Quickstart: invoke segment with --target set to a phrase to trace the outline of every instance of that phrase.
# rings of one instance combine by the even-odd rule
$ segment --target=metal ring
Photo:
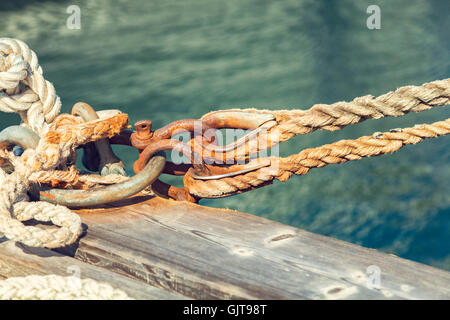
[[[162,172],[164,168],[166,160],[164,153],[158,153],[150,159],[143,170],[126,181],[105,187],[88,190],[69,190],[55,189],[41,190],[39,196],[39,200],[74,208],[94,206],[119,201],[127,198],[138,193],[154,182]]]
[[[166,140],[161,140],[153,144],[149,144],[140,154],[139,159],[135,162],[133,167],[136,174],[141,172],[143,163],[146,161],[158,152],[164,152],[164,150],[176,150],[178,146],[185,146],[178,149],[190,158],[189,152],[187,150],[187,145],[177,140],[171,139],[164,139]],[[154,193],[161,197],[166,198],[171,198],[176,200],[183,201],[197,202],[198,200],[187,192],[184,188],[175,187],[160,180],[156,179],[152,185],[152,189]]]
[[[4,143],[17,145],[25,149],[29,148],[34,149],[36,148],[39,142],[40,138],[35,132],[28,128],[21,126],[15,125],[6,128],[0,132],[0,144]]]

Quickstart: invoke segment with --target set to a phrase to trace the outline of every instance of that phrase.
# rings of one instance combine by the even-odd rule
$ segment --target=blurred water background
[[[97,109],[119,108],[130,115],[131,123],[143,119],[152,119],[155,129],[177,119],[200,117],[210,110],[249,107],[275,109],[308,108],[317,103],[331,103],[368,94],[379,95],[405,85],[416,85],[450,76],[449,52],[450,2],[446,0],[400,1],[232,0],[117,0],[47,1],[1,0],[0,5],[0,36],[22,39],[37,53],[47,79],[53,83],[63,102],[63,111],[68,113],[75,102],[85,100]],[[442,137],[404,148],[394,154],[315,169],[307,175],[230,198],[202,201],[203,205],[230,208],[259,215],[291,225],[450,270],[450,164],[449,137]],[[404,117],[370,120],[334,133],[321,131],[298,137],[280,146],[282,156],[298,152],[302,149],[391,129],[444,120],[450,116],[448,106]],[[68,30],[66,7],[75,3],[81,7],[81,30]],[[381,7],[381,30],[368,30],[366,9],[372,3]],[[116,149],[130,171],[137,154],[120,147]],[[16,124],[19,116],[0,114],[0,128]],[[241,235],[245,238],[245,225]]]

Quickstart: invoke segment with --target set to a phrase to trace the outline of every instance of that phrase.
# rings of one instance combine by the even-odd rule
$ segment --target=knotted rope
[[[3,170],[0,171],[0,196],[3,200],[0,206],[0,232],[4,233],[9,239],[22,242],[28,245],[52,248],[64,246],[73,243],[81,232],[81,222],[78,216],[66,208],[41,202],[31,204],[24,202],[30,183],[41,183],[43,172],[49,172],[60,167],[66,170],[67,159],[73,157],[76,147],[89,142],[112,136],[119,133],[127,126],[128,118],[127,114],[117,114],[105,120],[98,120],[85,123],[76,117],[64,114],[58,116],[61,107],[61,103],[52,84],[44,79],[42,69],[39,65],[36,54],[22,41],[13,39],[1,38],[0,43],[0,110],[6,112],[14,112],[20,114],[23,125],[35,131],[41,138],[36,149],[27,149],[20,158],[2,150],[0,156],[7,159],[13,164],[15,171],[9,175],[5,174]],[[19,221],[28,220],[33,218],[42,221],[51,221],[62,228],[55,230],[43,230],[37,227],[25,226]],[[73,170],[68,173],[73,176],[77,174]]]
[[[36,54],[21,40],[2,38],[0,42],[0,111],[18,113],[22,119],[22,124],[36,132],[41,138],[36,149],[28,149],[19,157],[15,157],[13,153],[6,150],[0,150],[0,157],[10,162],[14,169],[9,175],[0,167],[0,234],[4,234],[8,239],[21,242],[29,246],[53,248],[65,246],[74,243],[82,232],[80,217],[65,207],[44,202],[28,202],[27,191],[32,183],[40,183],[47,177],[49,172],[54,175],[57,171],[67,179],[77,179],[78,173],[73,168],[67,171],[67,163],[74,157],[77,146],[104,138],[109,138],[121,132],[128,125],[128,115],[118,113],[107,119],[83,123],[77,118],[70,115],[59,115],[61,103],[52,84],[44,79],[42,69],[39,65]],[[47,276],[30,276],[22,278],[10,278],[0,282],[0,299],[129,299],[125,293],[106,284],[101,284],[91,279],[79,279],[51,275]],[[26,226],[20,222],[32,219],[45,222],[50,221],[61,228],[53,229],[43,229],[32,226]],[[79,286],[72,286],[74,280],[78,280]]]
[[[54,87],[51,83],[44,79],[42,69],[38,63],[38,59],[35,53],[23,42],[19,40],[6,38],[0,38],[0,90],[4,90],[0,95],[0,111],[12,113],[17,113],[21,116],[24,125],[30,128],[40,135],[48,131],[48,127],[60,112],[61,104],[60,99],[56,94]],[[21,89],[20,83],[26,88]]]
[[[109,138],[121,132],[128,125],[128,116],[124,114],[117,114],[111,118],[83,123],[79,123],[75,117],[67,115],[61,115],[49,126],[49,130],[40,140],[36,149],[28,149],[19,157],[15,157],[13,153],[1,151],[0,156],[9,160],[16,169],[9,175],[0,169],[0,196],[4,200],[0,204],[0,232],[4,233],[9,239],[22,242],[28,245],[52,248],[64,246],[73,243],[78,237],[81,232],[81,222],[78,216],[63,206],[53,205],[43,202],[36,202],[23,204],[23,200],[27,199],[26,192],[32,182],[39,182],[39,172],[53,169],[66,162],[77,146],[104,138]],[[45,230],[35,227],[24,225],[17,220],[27,220],[32,219],[43,221],[50,221],[62,227],[57,230]],[[15,210],[19,210],[27,214],[21,214]],[[13,205],[17,201],[22,201]]]

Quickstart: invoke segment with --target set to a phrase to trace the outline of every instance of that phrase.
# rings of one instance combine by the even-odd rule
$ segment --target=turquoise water
[[[414,85],[450,77],[449,51],[449,1],[332,1],[198,0],[76,1],[81,9],[81,30],[68,30],[66,25],[68,1],[2,1],[0,5],[0,36],[23,39],[37,52],[47,79],[53,82],[63,102],[63,111],[68,113],[75,102],[84,100],[96,108],[120,108],[129,114],[132,122],[150,118],[156,128],[178,119],[199,117],[210,110],[238,107],[250,107],[274,109],[307,108],[316,103],[331,103],[368,94],[379,95],[404,85]],[[255,214],[295,226],[450,270],[450,165],[449,137],[442,137],[404,148],[394,154],[313,170],[307,175],[230,198],[202,201],[203,205],[230,208]],[[403,117],[367,121],[334,133],[321,131],[298,137],[280,147],[280,155],[288,155],[305,148],[391,129],[442,120],[450,116],[449,107],[443,107]],[[381,7],[381,30],[368,30],[366,9],[372,3]],[[0,128],[17,123],[18,116],[0,114]],[[130,165],[137,155],[118,147],[118,154]]]

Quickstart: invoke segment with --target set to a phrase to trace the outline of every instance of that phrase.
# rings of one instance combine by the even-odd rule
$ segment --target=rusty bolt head
[[[151,130],[152,124],[153,123],[149,120],[143,120],[136,122],[135,125],[137,136],[140,139],[147,139],[151,138],[152,134]]]
[[[143,120],[136,122],[135,125],[134,124],[136,131],[132,134],[130,138],[131,140],[131,144],[136,148],[140,150],[143,150],[150,143],[153,136],[153,132],[151,131],[152,123],[150,120]]]

